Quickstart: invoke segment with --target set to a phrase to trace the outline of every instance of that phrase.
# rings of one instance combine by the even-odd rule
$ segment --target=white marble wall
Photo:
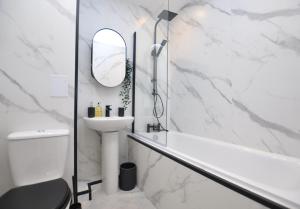
[[[170,62],[171,98],[170,102],[171,114],[170,120],[171,129],[196,135],[209,137],[262,150],[291,156],[300,157],[300,90],[299,86],[300,78],[300,0],[268,1],[251,0],[246,1],[230,0],[211,0],[207,1],[193,0],[171,0],[169,8],[179,14],[170,26]]]
[[[151,82],[152,74],[152,65],[151,48],[153,41],[153,30],[154,24],[157,19],[156,16],[160,13],[162,9],[167,7],[167,0],[160,0],[155,4],[149,0],[145,1],[139,0],[81,0],[80,11],[80,19],[79,72],[79,115],[78,122],[79,130],[78,134],[79,144],[79,178],[82,180],[94,180],[101,177],[101,146],[99,137],[95,131],[87,129],[82,119],[82,117],[87,115],[87,109],[91,101],[96,102],[100,101],[103,107],[108,104],[112,105],[113,110],[113,114],[117,114],[117,108],[122,105],[119,95],[120,87],[111,88],[103,87],[94,80],[91,75],[91,45],[94,34],[99,30],[103,28],[110,28],[119,32],[123,37],[127,45],[127,56],[132,61],[133,45],[133,33],[137,31],[137,65],[136,82],[137,80],[136,94],[137,101],[136,118],[137,130],[144,130],[146,126],[146,121],[152,120],[152,98],[151,94],[152,86]],[[128,157],[127,146],[128,148],[127,140],[124,133],[122,133],[120,144],[120,162],[127,161]],[[166,24],[162,23],[158,29],[159,38],[166,37]],[[167,50],[164,50],[159,65],[167,65]],[[164,67],[163,76],[159,76],[161,80],[166,80],[166,67]],[[131,116],[131,104],[125,114]],[[149,112],[144,110],[149,107]],[[166,85],[162,87],[166,90]]]
[[[6,137],[10,132],[17,131],[40,129],[47,129],[68,128],[72,134],[73,120],[73,94],[74,72],[75,22],[75,0],[63,0],[59,1],[53,0],[39,1],[29,0],[25,1],[15,0],[2,0],[0,3],[0,23],[1,27],[0,38],[0,152],[0,195],[7,190],[12,187],[12,181],[9,169]],[[69,86],[69,95],[63,98],[51,97],[51,74],[60,74],[67,75]],[[72,135],[70,138],[69,155],[65,175],[66,179],[71,183],[73,150]]]
[[[137,167],[138,181],[138,187],[143,191],[145,195],[153,204],[158,209],[193,209],[197,208],[214,209],[222,209],[226,208],[235,209],[262,209],[267,208],[235,192],[185,167],[134,141],[130,139],[130,160],[136,163]]]

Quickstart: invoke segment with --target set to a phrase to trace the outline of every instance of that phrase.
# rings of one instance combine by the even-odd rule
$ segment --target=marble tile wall
[[[104,87],[97,83],[91,76],[91,45],[94,34],[99,30],[103,28],[110,28],[119,32],[123,37],[127,45],[128,58],[132,61],[133,45],[133,33],[137,31],[137,81],[136,94],[137,101],[136,118],[137,130],[145,130],[146,122],[152,119],[152,98],[151,93],[152,87],[151,83],[152,71],[152,64],[151,51],[153,36],[153,30],[154,24],[157,19],[156,16],[160,13],[162,9],[168,6],[168,0],[160,0],[153,4],[153,1],[135,0],[81,0],[80,7],[80,24],[79,57],[79,107],[78,111],[79,115],[78,119],[79,161],[79,178],[82,180],[94,180],[101,177],[101,144],[98,134],[94,131],[87,129],[82,119],[87,113],[87,108],[92,100],[95,103],[100,101],[103,106],[110,104],[113,109],[113,114],[117,114],[117,107],[121,106],[121,98],[119,97],[120,87],[110,88]],[[120,162],[125,162],[128,158],[128,154],[127,149],[128,145],[125,133],[121,133],[120,148]],[[166,23],[162,23],[158,29],[159,40],[167,36],[167,27]],[[167,50],[164,50],[159,65],[166,69],[167,59]],[[166,70],[164,70],[160,80],[166,80]],[[125,115],[131,115],[131,105],[129,107]],[[161,88],[167,89],[165,84]],[[144,111],[147,107],[150,111]]]
[[[75,28],[75,0],[64,0],[58,1],[54,0],[38,1],[30,0],[26,1],[14,0],[2,0],[0,3],[0,23],[1,27],[0,38],[0,152],[0,195],[12,187],[12,181],[9,169],[6,137],[10,132],[27,130],[68,128],[72,134],[73,121],[74,68]],[[68,96],[60,98],[56,97],[51,97],[51,74],[62,74],[67,76],[69,85],[68,88]],[[65,178],[71,183],[73,149],[72,136],[70,136],[70,142],[68,160],[65,174]]]
[[[300,0],[272,1],[265,1],[211,0],[207,1],[193,0],[171,0],[169,8],[179,14],[170,25],[170,91],[170,119],[171,129],[192,134],[243,145],[257,149],[296,157],[300,158],[300,90],[299,86],[300,76],[300,18]]]
[[[266,207],[235,192],[199,174],[152,150],[130,139],[130,160],[136,163],[137,167],[138,181],[138,186],[157,209],[193,209],[197,208],[214,209],[222,209],[226,208],[235,209],[265,209]]]

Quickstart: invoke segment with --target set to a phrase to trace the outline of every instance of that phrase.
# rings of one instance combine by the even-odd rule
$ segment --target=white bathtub
[[[153,147],[195,166],[237,186],[288,208],[300,208],[300,160],[295,158],[287,157],[282,155],[269,153],[252,149],[215,140],[176,132],[167,132],[167,143],[165,143],[166,135],[164,131],[159,133],[152,133],[132,134],[131,136],[137,140],[145,143]],[[154,142],[153,139],[158,142]]]

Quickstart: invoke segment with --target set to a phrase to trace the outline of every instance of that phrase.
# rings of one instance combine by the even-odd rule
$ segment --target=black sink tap
[[[105,115],[106,117],[110,117],[110,112],[112,109],[111,110],[111,105],[106,105],[105,111]]]

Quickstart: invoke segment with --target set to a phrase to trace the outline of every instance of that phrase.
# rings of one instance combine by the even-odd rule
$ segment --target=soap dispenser
[[[93,106],[93,102],[91,102],[90,105],[90,107],[88,107],[88,117],[91,118],[95,117],[95,107]]]
[[[100,105],[100,103],[99,101],[95,109],[95,116],[97,117],[101,117],[102,115],[102,109]]]

